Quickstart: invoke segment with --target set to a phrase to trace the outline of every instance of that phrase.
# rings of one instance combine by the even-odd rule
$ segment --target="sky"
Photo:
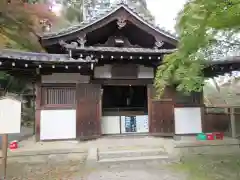
[[[179,11],[183,8],[184,5],[187,0],[146,0],[148,9],[150,10],[151,14],[155,17],[156,21],[156,24],[160,26],[160,27],[164,27],[167,30],[173,31],[174,30],[175,20]],[[60,13],[62,6],[54,3],[53,7],[52,7],[54,12],[58,15],[60,15]],[[110,0],[113,1],[115,0]]]
[[[164,27],[168,30],[172,31],[174,30],[175,20],[179,11],[183,8],[184,5],[187,0],[146,0],[148,8],[152,14],[156,19],[156,24],[160,26],[160,27]]]

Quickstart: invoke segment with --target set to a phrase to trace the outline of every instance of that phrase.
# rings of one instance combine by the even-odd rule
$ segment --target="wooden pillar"
[[[199,96],[199,106],[201,109],[201,118],[202,132],[205,132],[206,130],[206,124],[205,115],[205,111],[204,96],[203,91],[202,91]]]
[[[204,104],[201,108],[201,120],[202,128],[202,132],[205,133],[207,132],[206,117],[205,113],[206,115],[206,109]]]
[[[153,96],[152,98],[153,94],[153,85],[151,84],[152,85],[148,85],[147,88],[148,107],[148,120],[149,126],[148,124],[149,128],[149,132],[151,133],[152,129],[152,100]]]
[[[230,109],[230,114],[231,128],[231,134],[232,138],[236,138],[236,127],[235,116],[234,109],[232,106]]]
[[[35,86],[35,139],[37,142],[40,141],[40,128],[41,112],[41,77],[39,74],[36,79]]]

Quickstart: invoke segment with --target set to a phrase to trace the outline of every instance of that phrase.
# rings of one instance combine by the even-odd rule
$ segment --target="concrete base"
[[[186,155],[203,154],[227,154],[231,154],[240,153],[240,142],[238,139],[228,138],[224,138],[223,140],[199,141],[198,139],[197,141],[195,136],[189,137],[191,136],[186,136],[188,137],[182,137],[174,142],[174,153],[179,155],[182,156]]]

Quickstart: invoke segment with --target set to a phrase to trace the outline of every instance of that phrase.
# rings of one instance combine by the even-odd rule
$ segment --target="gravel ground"
[[[81,172],[83,172],[83,163],[78,161],[70,161],[66,162],[53,162],[44,164],[42,163],[34,163],[30,164],[24,163],[20,163],[8,164],[7,175],[7,180],[74,180],[76,179],[71,177],[74,177],[76,173],[79,176],[81,176]]]
[[[8,164],[8,176],[7,180],[130,180],[134,179],[141,180],[186,180],[185,175],[180,173],[173,173],[170,169],[163,165],[155,164],[144,164],[146,163],[137,164],[129,163],[125,165],[121,164],[109,165],[102,165],[97,167],[93,169],[86,169],[82,162],[76,161],[72,161],[70,162],[60,163],[34,164]]]

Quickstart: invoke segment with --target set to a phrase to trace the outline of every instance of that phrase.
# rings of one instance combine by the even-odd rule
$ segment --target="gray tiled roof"
[[[87,60],[81,59],[82,58],[76,60],[74,59],[70,59],[68,55],[69,54],[57,54],[39,53],[29,52],[19,51],[7,49],[2,49],[4,50],[0,50],[0,58],[10,59],[19,60],[26,60],[40,62],[38,61],[49,62],[69,62],[67,63],[76,62],[88,62]]]
[[[90,51],[107,52],[118,52],[135,53],[151,53],[155,54],[160,53],[158,54],[167,53],[172,53],[177,50],[175,49],[159,49],[143,48],[131,48],[109,47],[92,47],[94,46],[86,47],[73,47],[69,46],[69,49],[73,49],[85,51]]]
[[[230,64],[235,63],[233,64],[240,63],[240,56],[226,56],[228,57],[218,58],[211,60],[207,61],[207,64],[215,65],[222,64]]]
[[[212,104],[214,106],[238,106],[240,105],[239,90],[239,85],[238,83],[234,83],[229,85],[224,87],[225,86],[220,86],[220,92],[217,92],[217,91],[209,93],[206,95],[208,99]]]
[[[91,17],[91,18],[84,21],[77,25],[64,29],[61,30],[57,32],[52,32],[46,33],[42,35],[41,36],[42,39],[48,39],[62,36],[79,31],[89,26],[94,24],[99,21],[105,18],[118,10],[118,9],[123,8],[131,14],[142,22],[149,26],[151,28],[155,30],[161,34],[165,35],[165,36],[170,38],[176,40],[178,39],[176,35],[174,35],[168,31],[165,30],[157,26],[147,17],[142,13],[135,7],[132,5],[125,3],[121,1],[121,2],[114,4],[108,9],[107,9],[103,12],[101,12],[95,16]]]

